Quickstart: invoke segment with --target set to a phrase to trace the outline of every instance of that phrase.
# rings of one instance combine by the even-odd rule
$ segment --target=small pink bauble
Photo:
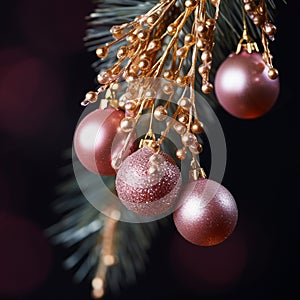
[[[149,175],[150,157],[154,154],[148,147],[143,147],[127,157],[120,166],[116,176],[116,191],[121,202],[130,210],[142,216],[158,216],[174,208],[181,185],[182,180],[180,171],[178,167],[170,156],[163,152],[159,152],[158,157],[160,170],[155,174]]]
[[[174,223],[178,231],[185,239],[193,244],[201,246],[210,246],[218,244],[224,241],[233,231],[236,226],[238,217],[238,211],[236,203],[232,195],[224,186],[210,179],[198,179],[187,184],[179,197],[179,208],[173,212],[173,217]]]
[[[104,109],[96,109],[84,117],[76,128],[74,136],[74,150],[79,160],[85,168],[94,173],[106,176],[112,176],[116,174],[115,170],[111,165],[112,159],[117,156],[120,151],[124,146],[127,134],[121,131],[120,126],[120,122],[125,116],[124,112],[120,110],[117,110],[111,107],[108,107]],[[131,139],[125,152],[124,157],[133,152],[135,148],[135,142],[136,136],[133,134]]]
[[[261,54],[257,52],[249,53],[243,49],[239,54],[233,53],[221,64],[216,73],[214,85],[215,93],[220,104],[226,111],[237,118],[248,119],[258,118],[268,112],[274,105],[278,97],[280,88],[279,85],[279,76],[275,79],[270,79],[268,76],[268,68],[262,58]]]

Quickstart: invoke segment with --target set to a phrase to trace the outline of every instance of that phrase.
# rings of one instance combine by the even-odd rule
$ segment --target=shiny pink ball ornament
[[[210,179],[200,179],[189,182],[182,191],[179,197],[179,205],[178,209],[174,211],[173,216],[174,223],[179,233],[188,241],[193,244],[201,246],[211,246],[216,245],[224,241],[233,231],[236,226],[238,217],[238,211],[236,203],[230,192],[222,185]]]
[[[269,68],[268,67],[263,60],[261,54],[257,52],[249,53],[243,49],[239,54],[233,53],[221,64],[216,73],[214,84],[215,93],[220,104],[226,111],[237,118],[248,119],[258,118],[268,112],[274,105],[278,97],[280,88],[279,85],[279,76],[275,79],[270,79],[268,75]]]
[[[122,132],[120,128],[120,122],[125,116],[123,111],[114,109],[113,107],[108,107],[104,109],[97,109],[91,112],[82,119],[75,130],[74,139],[74,150],[79,160],[85,168],[94,173],[106,176],[112,176],[116,174],[116,170],[111,166],[112,159],[117,156],[119,152],[124,146],[127,135],[127,133]],[[134,143],[136,136],[132,133],[132,138],[124,154],[124,158],[135,150],[135,143]]]
[[[174,208],[181,185],[182,180],[180,171],[178,167],[170,156],[163,152],[159,152],[158,154],[153,156],[153,152],[148,147],[143,147],[127,157],[123,162],[118,170],[116,177],[116,191],[121,202],[130,210],[142,216],[158,216],[165,213]]]

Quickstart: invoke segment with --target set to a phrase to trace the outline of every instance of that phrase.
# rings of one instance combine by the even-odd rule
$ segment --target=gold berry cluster
[[[277,30],[275,25],[271,22],[269,18],[266,4],[266,0],[261,0],[257,5],[255,0],[243,0],[244,5],[244,9],[247,14],[252,21],[254,25],[255,25],[261,29],[261,40],[264,50],[262,56],[265,62],[269,68],[268,75],[271,79],[276,79],[278,76],[278,70],[273,67],[272,60],[272,56],[269,49],[268,43],[268,39],[274,40],[274,36]]]
[[[141,142],[140,147],[147,145],[156,153],[172,127],[181,137],[182,147],[176,150],[176,157],[181,160],[186,158],[188,149],[192,155],[192,169],[201,168],[196,156],[202,152],[202,146],[195,135],[203,133],[203,125],[197,116],[195,100],[195,78],[200,81],[202,94],[210,94],[214,88],[209,78],[213,59],[214,36],[219,15],[221,0],[187,0],[183,2],[175,0],[161,0],[153,8],[143,15],[137,16],[133,21],[119,25],[112,26],[110,30],[112,41],[97,48],[96,53],[97,57],[102,60],[113,57],[111,65],[100,72],[96,78],[100,86],[97,91],[89,91],[81,105],[86,105],[97,101],[100,93],[106,92],[105,99],[101,99],[100,106],[104,107],[109,104],[117,109],[125,110],[125,116],[120,125],[121,130],[128,133],[127,141],[136,127],[141,116],[145,110],[151,110],[151,116],[149,129],[145,137]],[[256,26],[262,29],[262,43],[264,47],[263,58],[269,68],[268,74],[271,79],[275,79],[278,75],[278,71],[272,66],[272,56],[269,51],[267,37],[272,38],[276,30],[275,26],[268,20],[267,11],[265,0],[261,0],[259,4],[253,0],[243,0],[243,9]],[[166,126],[158,138],[153,134],[151,126],[154,118],[159,121],[166,121]],[[247,46],[251,51],[254,46],[257,51],[256,43],[250,43],[245,29],[238,47]],[[127,146],[127,142],[118,156],[113,160],[112,165],[116,170],[120,165],[122,156]],[[211,9],[209,15],[206,9],[209,1]],[[166,99],[163,104],[157,99]],[[165,81],[155,81],[158,77]],[[176,108],[170,104],[176,102]],[[196,77],[196,71],[200,77]]]
[[[140,117],[145,109],[151,109],[152,117],[159,121],[166,121],[166,127],[157,140],[150,125],[147,133],[140,146],[148,145],[155,153],[159,148],[172,127],[181,137],[182,147],[176,150],[176,157],[181,160],[186,158],[188,148],[192,154],[194,164],[198,166],[196,155],[202,152],[202,146],[198,141],[196,135],[203,132],[203,125],[198,119],[196,110],[194,89],[197,71],[201,78],[201,88],[203,93],[207,94],[213,92],[213,86],[209,79],[209,74],[211,69],[214,38],[219,11],[220,0],[210,0],[211,4],[214,8],[214,16],[208,16],[206,7],[208,0],[187,0],[182,4],[178,4],[178,0],[162,0],[145,14],[138,16],[131,22],[113,26],[110,31],[113,38],[112,42],[97,48],[96,54],[102,61],[109,55],[115,56],[115,62],[96,76],[100,87],[96,92],[88,92],[82,104],[86,104],[97,101],[99,93],[106,91],[106,97],[101,102],[108,102],[116,108],[124,110],[126,114],[120,125],[121,130],[130,134],[135,129]],[[120,154],[111,164],[118,169],[123,150]],[[162,103],[157,101],[161,92],[167,100]],[[171,102],[176,103],[176,109],[171,110]],[[154,81],[160,77],[163,81]],[[181,90],[181,94],[177,93],[177,88]],[[110,53],[113,45],[115,50]]]

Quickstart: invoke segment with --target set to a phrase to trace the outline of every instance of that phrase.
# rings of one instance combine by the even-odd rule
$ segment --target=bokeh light
[[[2,75],[0,79],[0,112],[1,116],[0,125],[0,129],[13,135],[30,136],[40,133],[48,124],[52,119],[55,111],[63,99],[63,83],[59,75],[49,63],[41,58],[32,54],[21,47],[3,49],[0,53],[0,71]]]
[[[0,214],[0,238],[1,242],[0,253],[0,296],[20,297],[28,294],[41,287],[45,281],[51,269],[52,259],[52,253],[50,245],[45,237],[42,229],[38,225],[22,216],[6,213],[2,211]]]

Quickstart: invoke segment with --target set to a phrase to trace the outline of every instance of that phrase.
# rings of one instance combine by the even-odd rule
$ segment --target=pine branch
[[[63,265],[66,269],[72,271],[74,280],[77,283],[87,280],[91,281],[97,272],[97,267],[103,247],[103,233],[105,229],[105,224],[108,217],[101,213],[86,199],[81,190],[74,175],[71,154],[71,149],[66,154],[66,166],[61,169],[62,183],[56,188],[57,198],[53,203],[53,210],[60,216],[60,220],[48,228],[45,233],[53,245],[62,246],[66,249],[66,256]],[[106,278],[106,290],[114,294],[119,292],[122,287],[135,283],[137,275],[145,271],[145,267],[148,260],[148,251],[151,246],[152,241],[162,224],[166,224],[167,219],[159,221],[155,221],[147,223],[130,223],[119,221],[114,241],[115,255],[117,263],[107,270]],[[96,178],[92,174],[83,179],[87,182],[89,190],[96,193],[101,196],[101,189],[99,192],[97,181],[93,180]],[[114,184],[114,177],[112,176],[106,179],[108,186]]]

